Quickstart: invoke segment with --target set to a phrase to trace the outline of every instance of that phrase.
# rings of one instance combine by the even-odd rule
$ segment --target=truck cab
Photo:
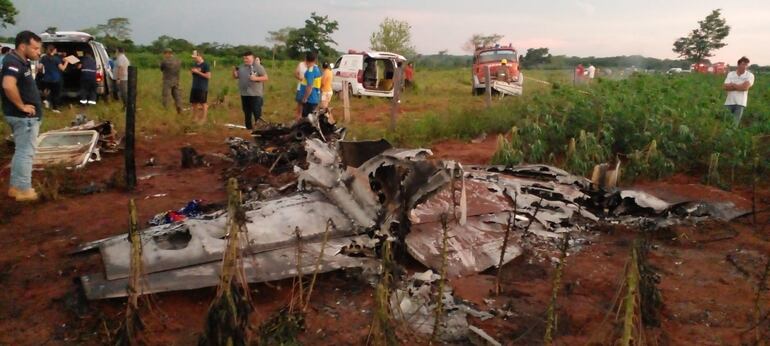
[[[496,45],[492,47],[477,47],[474,53],[472,69],[472,92],[476,95],[483,94],[486,87],[485,78],[485,72],[488,67],[490,70],[490,79],[497,82],[501,77],[506,79],[498,82],[509,84],[521,85],[523,81],[523,76],[519,68],[519,57],[517,52],[512,45],[504,46]],[[502,64],[503,60],[507,61],[505,65]]]

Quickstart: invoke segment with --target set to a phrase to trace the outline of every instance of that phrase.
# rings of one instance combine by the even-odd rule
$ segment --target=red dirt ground
[[[66,194],[59,200],[21,206],[0,196],[0,287],[0,344],[16,345],[107,344],[120,324],[125,305],[122,299],[88,302],[78,300],[76,277],[102,270],[98,254],[71,256],[66,254],[77,244],[124,232],[127,224],[127,200],[135,197],[141,223],[156,213],[181,207],[189,200],[199,198],[215,202],[225,199],[221,171],[230,164],[209,155],[210,167],[181,170],[179,149],[188,143],[202,153],[226,153],[225,136],[244,134],[237,131],[225,131],[216,135],[192,135],[169,138],[141,133],[138,139],[137,162],[140,176],[159,174],[140,182],[136,192],[126,193],[113,188],[91,195]],[[751,343],[754,331],[744,332],[751,327],[757,282],[734,267],[725,257],[736,248],[770,254],[769,227],[756,233],[748,217],[729,223],[709,222],[694,226],[678,226],[664,234],[657,234],[649,258],[650,264],[658,268],[663,305],[660,328],[647,328],[647,339],[661,345],[713,345]],[[610,339],[603,336],[616,330],[613,307],[631,244],[639,232],[619,227],[600,228],[592,244],[568,257],[558,301],[559,323],[555,334],[557,344],[606,344]],[[469,319],[505,345],[541,344],[545,328],[544,317],[551,294],[552,264],[524,256],[505,266],[502,273],[503,295],[493,295],[494,272],[452,280],[457,295],[482,307],[509,308],[514,317],[483,320]],[[361,345],[366,341],[373,310],[372,289],[362,280],[339,272],[323,275],[318,282],[307,318],[307,329],[300,338],[304,344]],[[144,313],[146,339],[153,345],[194,345],[204,323],[204,314],[216,291],[209,289],[158,294],[152,297],[152,310]],[[726,192],[698,184],[696,178],[676,176],[665,182],[639,182],[640,189],[708,200],[730,200],[743,207],[751,207],[749,189]],[[433,147],[436,156],[476,164],[486,163],[494,152],[495,136],[490,135],[478,144],[447,141]],[[291,282],[287,281],[253,285],[256,310],[253,320],[255,326],[289,301]],[[80,184],[108,181],[113,173],[122,168],[122,156],[109,156],[72,176]],[[770,189],[758,190],[759,210],[770,207]],[[142,164],[153,155],[159,166],[145,168]],[[769,308],[768,292],[760,302],[764,312]],[[767,214],[760,214],[759,225],[768,224]],[[148,195],[167,193],[165,197],[144,199]],[[0,186],[7,188],[7,170]],[[403,344],[421,343],[405,338]],[[412,260],[409,266],[421,270]],[[7,154],[0,163],[8,163]],[[493,299],[488,307],[485,298]]]

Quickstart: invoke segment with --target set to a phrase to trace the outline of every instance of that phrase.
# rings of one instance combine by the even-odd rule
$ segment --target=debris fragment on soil
[[[87,163],[101,160],[101,153],[110,153],[117,152],[120,141],[112,123],[108,121],[98,122],[87,120],[85,116],[81,114],[73,121],[72,126],[46,132],[39,135],[37,139],[37,146],[33,163],[33,167],[40,169],[55,165],[61,165],[68,168],[77,169],[84,167]]]
[[[320,240],[329,219],[335,226],[329,236],[328,248],[320,262],[320,272],[355,267],[374,268],[378,259],[346,252],[354,248],[375,249],[379,241],[378,235],[390,235],[403,242],[411,255],[427,267],[437,270],[441,268],[439,241],[442,230],[439,215],[451,214],[447,275],[451,277],[473,274],[510,261],[520,255],[525,247],[541,257],[557,250],[557,242],[568,232],[577,244],[588,243],[590,227],[604,223],[622,223],[643,225],[647,228],[665,227],[685,221],[713,217],[729,219],[743,213],[732,206],[690,202],[671,204],[644,193],[631,190],[606,191],[593,189],[588,179],[572,175],[560,169],[543,165],[526,165],[509,168],[490,166],[464,168],[455,162],[430,160],[431,151],[423,149],[384,149],[380,153],[353,149],[355,144],[341,144],[335,140],[325,141],[324,131],[310,119],[305,123],[318,131],[308,138],[303,134],[304,169],[297,167],[296,190],[285,189],[270,199],[245,201],[247,246],[246,277],[249,282],[272,281],[296,275],[295,230],[300,228],[304,251],[301,263],[316,264],[320,248]],[[222,210],[195,218],[150,228],[143,232],[148,292],[191,289],[215,285],[219,275],[218,261],[223,256],[226,218]],[[124,296],[129,245],[124,234],[88,244],[80,249],[99,248],[105,267],[105,275],[83,276],[82,281],[90,299]],[[516,203],[516,226],[502,260],[499,256],[509,215]],[[298,132],[280,130],[281,135],[297,138]],[[291,140],[286,146],[295,147],[297,141]],[[311,273],[315,268],[301,268]],[[347,152],[356,157],[343,157]]]

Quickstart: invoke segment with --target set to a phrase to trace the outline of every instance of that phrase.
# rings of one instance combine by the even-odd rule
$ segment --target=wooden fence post
[[[487,65],[485,69],[485,103],[487,108],[490,108],[492,105],[491,88],[491,84],[490,67]]]
[[[350,82],[342,80],[342,88],[341,92],[343,104],[343,110],[344,116],[343,118],[345,123],[350,123],[350,97],[353,95],[350,95]]]
[[[393,97],[391,101],[390,122],[389,130],[392,132],[395,131],[396,127],[397,119],[399,111],[401,91],[403,84],[403,67],[399,67],[394,70],[393,85]]]
[[[134,190],[136,186],[135,144],[135,124],[136,106],[137,84],[137,68],[134,66],[128,66],[128,84],[126,108],[125,144],[125,177],[128,190]]]

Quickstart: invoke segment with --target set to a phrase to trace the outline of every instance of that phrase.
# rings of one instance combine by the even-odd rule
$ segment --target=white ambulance
[[[342,91],[343,81],[349,82],[350,95],[359,96],[393,97],[394,93],[393,87],[394,83],[393,79],[397,68],[402,66],[406,62],[406,58],[400,55],[394,53],[373,51],[369,52],[363,52],[349,51],[348,54],[343,55],[338,59],[334,65],[332,86],[334,91],[338,92]]]

